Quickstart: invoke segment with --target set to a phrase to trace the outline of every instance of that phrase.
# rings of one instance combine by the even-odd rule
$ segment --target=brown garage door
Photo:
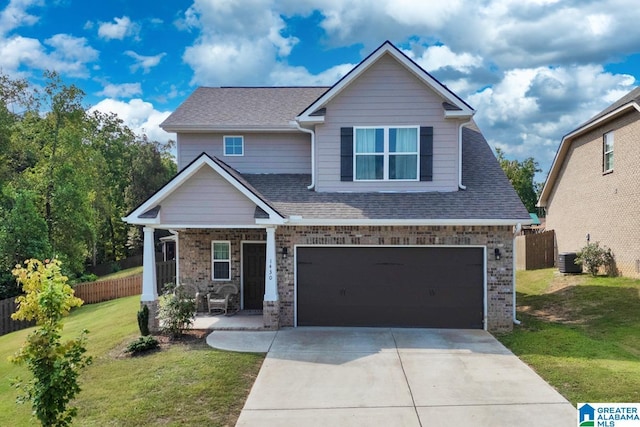
[[[432,247],[299,247],[297,251],[297,321],[299,326],[380,326],[454,328],[483,328],[483,286],[484,252],[482,248]]]

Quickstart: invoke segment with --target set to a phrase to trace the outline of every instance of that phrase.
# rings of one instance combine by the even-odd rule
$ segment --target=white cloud
[[[84,77],[88,76],[87,64],[97,60],[99,55],[98,51],[89,46],[86,39],[75,37],[65,34],[57,34],[45,40],[45,45],[41,44],[39,40],[17,36],[6,39],[0,39],[0,66],[6,74],[21,75],[20,70],[22,66],[38,70],[54,70],[62,74],[72,77]]]
[[[152,104],[141,99],[132,99],[127,102],[106,98],[101,101],[90,109],[90,111],[96,110],[105,113],[115,113],[130,128],[138,135],[146,134],[149,139],[165,143],[169,140],[174,139],[174,135],[166,132],[158,126],[170,115],[169,111],[157,111]]]
[[[474,55],[465,52],[460,54],[454,53],[448,46],[440,45],[428,46],[421,55],[416,57],[412,51],[403,51],[414,59],[421,67],[430,72],[444,68],[450,67],[464,73],[468,73],[474,68],[482,66],[482,59],[479,55]]]
[[[110,98],[130,98],[133,96],[142,94],[142,89],[140,83],[125,83],[121,84],[106,84],[102,91],[95,94],[99,96],[104,96]]]
[[[39,6],[44,3],[40,0],[10,0],[10,1],[6,8],[0,12],[0,35],[5,34],[14,29],[23,26],[30,26],[36,23],[39,18],[35,15],[29,14],[26,10],[34,6]]]
[[[139,69],[142,69],[144,74],[149,73],[152,68],[158,65],[161,60],[167,53],[161,53],[157,55],[151,56],[146,56],[140,55],[133,51],[128,50],[123,53],[132,58],[136,61],[130,68],[131,72],[135,72]]]
[[[135,36],[139,31],[139,26],[130,20],[129,16],[124,16],[121,18],[115,17],[114,19],[115,23],[109,22],[101,22],[98,29],[98,35],[102,38],[109,40],[114,39],[122,40],[128,36]]]

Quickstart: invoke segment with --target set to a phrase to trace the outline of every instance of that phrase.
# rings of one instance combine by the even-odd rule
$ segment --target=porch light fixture
[[[495,260],[500,260],[501,258],[501,253],[499,249],[500,248],[495,248],[494,252],[495,258]]]
[[[283,247],[282,250],[282,254],[283,258],[285,258],[286,260],[288,253],[288,249],[287,247]]]

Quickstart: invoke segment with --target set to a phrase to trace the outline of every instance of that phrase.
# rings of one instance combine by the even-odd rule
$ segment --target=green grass
[[[137,267],[134,267],[105,275],[98,278],[97,281],[116,279],[121,278],[142,274],[143,269],[142,265]]]
[[[263,360],[263,355],[236,353],[217,351],[207,346],[202,339],[192,339],[174,343],[160,351],[140,357],[123,357],[123,348],[138,335],[136,313],[139,307],[139,295],[102,303],[84,306],[75,310],[65,321],[64,334],[68,337],[75,336],[83,327],[89,330],[88,352],[94,357],[93,364],[82,371],[80,379],[82,391],[74,403],[80,411],[73,425],[83,426],[197,425],[220,426],[234,425]],[[7,360],[22,344],[30,328],[0,337],[0,426],[34,426],[29,406],[15,404],[16,392],[10,385],[10,379],[19,376],[30,378],[25,368],[13,365]]]
[[[640,281],[627,278],[591,277],[586,275],[574,276],[564,276],[551,269],[517,272],[517,291],[518,317],[522,322],[512,333],[498,335],[499,340],[531,366],[546,380],[574,404],[578,402],[640,402]]]

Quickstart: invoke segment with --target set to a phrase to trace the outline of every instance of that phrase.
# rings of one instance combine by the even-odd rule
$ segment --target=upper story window
[[[610,131],[603,135],[603,172],[608,172],[613,171],[614,159],[614,132]]]
[[[243,136],[224,136],[224,156],[243,156],[244,152],[244,143]]]
[[[231,280],[231,266],[230,241],[212,241],[212,278],[214,281],[221,280]]]
[[[419,144],[419,127],[355,127],[354,132],[354,176],[356,181],[377,180],[403,180],[414,181],[418,180]]]

